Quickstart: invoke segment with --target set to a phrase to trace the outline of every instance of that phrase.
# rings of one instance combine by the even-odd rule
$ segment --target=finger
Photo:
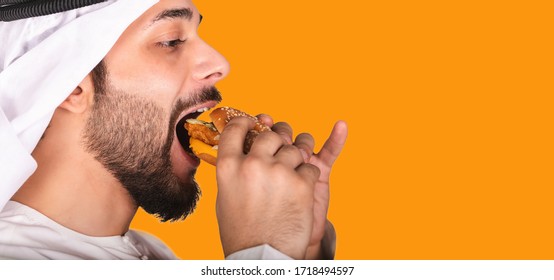
[[[305,162],[308,162],[310,158],[313,154],[313,150],[315,145],[315,141],[312,135],[307,133],[302,133],[297,136],[295,140],[294,145],[299,148],[302,153]]]
[[[304,158],[301,153],[300,150],[296,146],[292,145],[283,145],[276,154],[275,157],[279,162],[294,169],[304,162]]]
[[[319,168],[314,165],[308,163],[304,163],[297,167],[296,169],[303,179],[307,181],[310,185],[311,186],[315,186],[315,185],[318,181],[320,174],[321,173]]]
[[[241,156],[244,155],[243,151],[245,138],[248,131],[252,129],[255,123],[252,119],[244,117],[237,117],[232,119],[225,127],[221,134],[219,143],[218,148],[218,159],[220,158]]]
[[[287,144],[292,144],[292,140],[293,130],[291,126],[287,123],[283,122],[278,122],[272,126],[272,130],[283,137]]]
[[[281,147],[286,144],[282,137],[276,133],[268,131],[259,134],[254,141],[250,150],[249,154],[261,156],[274,156]]]
[[[338,121],[335,125],[328,139],[327,139],[317,156],[322,162],[331,167],[339,155],[346,141],[347,136],[348,132],[347,125],[344,121]]]
[[[260,122],[268,126],[268,127],[272,127],[274,123],[272,117],[266,114],[260,114],[256,116]]]

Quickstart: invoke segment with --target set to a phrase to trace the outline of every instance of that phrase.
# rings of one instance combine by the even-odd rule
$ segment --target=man
[[[125,27],[120,36],[115,31],[115,44],[109,44],[100,61],[84,79],[75,82],[60,104],[56,107],[40,140],[31,153],[38,167],[24,182],[0,213],[0,257],[13,258],[153,259],[170,259],[176,257],[165,245],[150,235],[130,230],[129,226],[139,206],[164,221],[183,219],[193,211],[199,192],[193,176],[200,161],[180,145],[176,131],[177,121],[195,116],[197,111],[213,107],[222,99],[214,85],[228,74],[229,68],[227,61],[198,37],[197,30],[202,18],[190,0],[163,0],[146,6],[129,25],[119,24]],[[313,155],[314,141],[310,134],[302,133],[292,140],[292,129],[287,123],[275,123],[265,114],[259,118],[274,130],[259,135],[247,156],[241,151],[245,136],[254,123],[246,118],[234,118],[221,134],[216,171],[218,188],[217,213],[222,245],[226,258],[281,258],[308,259],[332,257],[333,230],[326,218],[329,199],[329,180],[332,164],[338,156],[346,139],[346,125],[339,121],[321,151]],[[3,99],[4,127],[10,118],[8,102]],[[112,1],[96,11],[107,10],[123,1]],[[14,112],[11,127],[18,119]]]

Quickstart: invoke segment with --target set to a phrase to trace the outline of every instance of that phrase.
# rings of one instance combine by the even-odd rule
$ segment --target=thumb
[[[332,166],[332,165],[338,157],[346,141],[348,130],[346,122],[342,121],[338,121],[334,126],[332,131],[329,137],[324,144],[317,156],[324,164],[328,166]]]

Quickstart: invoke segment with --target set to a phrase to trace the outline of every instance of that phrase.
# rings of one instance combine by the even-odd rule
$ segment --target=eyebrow
[[[151,22],[149,26],[150,26],[157,22],[162,20],[181,19],[188,20],[188,21],[192,20],[194,13],[190,8],[178,8],[176,9],[171,9],[165,10],[159,13]],[[200,15],[200,18],[199,23],[201,23],[204,16]]]

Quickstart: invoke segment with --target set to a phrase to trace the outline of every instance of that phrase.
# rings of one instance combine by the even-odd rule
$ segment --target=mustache
[[[170,121],[170,127],[174,127],[176,125],[177,119],[181,112],[190,108],[200,103],[211,101],[217,101],[218,103],[222,101],[222,97],[220,91],[215,87],[205,87],[195,92],[191,93],[188,98],[182,98],[177,101],[172,111]]]

